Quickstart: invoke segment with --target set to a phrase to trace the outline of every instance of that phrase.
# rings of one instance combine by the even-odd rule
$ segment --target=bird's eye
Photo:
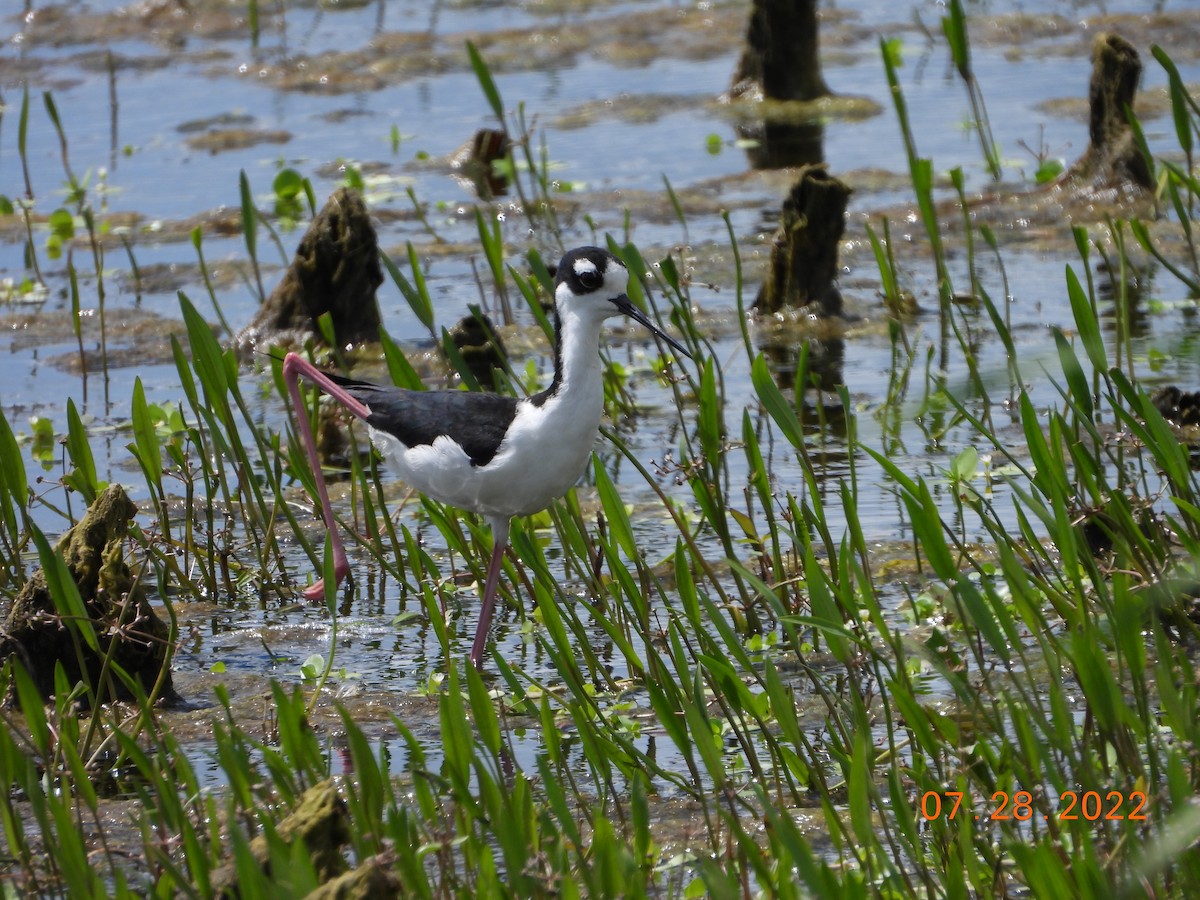
[[[588,270],[579,273],[578,277],[580,284],[584,289],[589,291],[594,290],[600,287],[603,281],[602,275],[598,272],[594,270]]]

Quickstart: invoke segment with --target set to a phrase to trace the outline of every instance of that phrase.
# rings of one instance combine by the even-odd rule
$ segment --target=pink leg
[[[510,520],[503,518],[493,518],[491,522],[494,545],[488,569],[478,625],[470,655],[470,662],[477,669],[481,668],[482,659],[494,610],[499,578],[505,549],[508,543]]]
[[[283,362],[283,372],[293,407],[294,416],[316,481],[323,516],[333,548],[335,586],[349,574],[350,568],[331,505],[320,461],[298,382],[298,377],[303,376],[337,400],[353,414],[364,420],[371,414],[369,408],[348,393],[307,360],[295,353],[288,353]],[[305,598],[310,601],[321,601],[324,596],[323,578],[304,591]]]

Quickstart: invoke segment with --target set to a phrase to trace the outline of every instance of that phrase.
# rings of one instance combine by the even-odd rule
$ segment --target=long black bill
[[[673,349],[689,359],[693,358],[689,351],[679,342],[665,333],[644,313],[633,304],[626,294],[622,294],[611,300],[621,313],[628,316],[638,322],[664,341]]]

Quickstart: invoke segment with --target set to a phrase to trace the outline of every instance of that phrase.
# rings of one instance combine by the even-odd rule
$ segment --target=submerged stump
[[[1141,151],[1127,116],[1127,110],[1132,110],[1143,66],[1137,51],[1128,41],[1116,34],[1105,33],[1097,36],[1092,51],[1093,68],[1089,88],[1089,145],[1086,151],[1056,183],[1061,190],[1082,193],[1100,193],[1116,191],[1124,194],[1150,192],[1155,188],[1154,178],[1147,160]]]
[[[377,237],[361,195],[346,187],[333,193],[309,226],[286,273],[250,323],[237,337],[236,343],[241,352],[251,352],[264,343],[302,344],[310,335],[322,340],[318,319],[328,312],[338,345],[378,341],[381,321],[375,292],[383,280]]]
[[[1200,391],[1184,391],[1173,384],[1157,389],[1151,397],[1151,403],[1171,426],[1177,438],[1188,450],[1190,468],[1200,470]]]
[[[319,883],[324,884],[342,875],[348,867],[342,849],[350,840],[351,817],[345,800],[341,798],[333,782],[327,780],[313,786],[301,797],[294,810],[275,826],[275,834],[280,841],[289,846],[301,840],[311,860]],[[241,897],[236,862],[231,861],[212,872],[211,885],[216,896],[230,898]],[[269,875],[271,866],[271,845],[266,836],[259,834],[250,843],[250,853],[264,872]]]
[[[19,593],[0,632],[0,661],[14,655],[24,666],[44,699],[55,695],[55,667],[61,665],[71,686],[83,679],[95,688],[97,701],[133,699],[130,690],[111,670],[108,675],[109,693],[102,695],[99,681],[107,655],[148,694],[162,678],[160,697],[177,701],[169,668],[169,629],[149,605],[123,557],[124,542],[136,508],[119,485],[111,485],[99,494],[80,520],[66,532],[57,545],[91,622],[78,623],[52,594],[44,571],[36,571]],[[92,628],[98,645],[92,648],[79,629]]]
[[[1200,391],[1187,392],[1174,385],[1168,385],[1155,390],[1151,397],[1152,404],[1166,420],[1180,427],[1193,427],[1200,428]]]
[[[746,45],[740,58],[728,96],[732,98],[747,98],[806,101],[829,95],[830,91],[821,74],[819,55],[817,0],[754,0],[746,36]]]
[[[768,273],[752,308],[773,314],[785,307],[797,308],[811,305],[813,314],[827,316],[841,315],[842,299],[835,283],[838,266],[839,243],[844,232],[846,206],[851,189],[821,166],[809,166],[802,169],[782,207],[780,224],[775,234]]]
[[[449,340],[481,388],[490,391],[496,391],[503,378],[497,379],[497,370],[504,372],[508,366],[507,353],[499,334],[489,317],[474,307],[472,313],[459,320],[448,332]]]
[[[406,896],[405,884],[393,869],[394,861],[392,854],[381,854],[367,859],[355,869],[323,884],[307,896],[304,900],[389,900]]]
[[[507,174],[495,165],[507,158],[510,142],[506,132],[499,129],[480,129],[450,157],[451,171],[462,181],[470,185],[480,199],[486,202],[505,195],[508,189],[509,181]]]

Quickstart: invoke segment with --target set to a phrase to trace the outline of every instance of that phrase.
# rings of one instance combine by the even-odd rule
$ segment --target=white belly
[[[595,444],[602,407],[602,394],[596,393],[593,398],[560,396],[550,398],[542,407],[523,402],[497,454],[485,466],[474,466],[464,451],[449,438],[439,438],[431,444],[409,447],[387,433],[371,428],[371,440],[403,481],[435,500],[490,517],[509,517],[537,512],[565,493],[583,475]]]

